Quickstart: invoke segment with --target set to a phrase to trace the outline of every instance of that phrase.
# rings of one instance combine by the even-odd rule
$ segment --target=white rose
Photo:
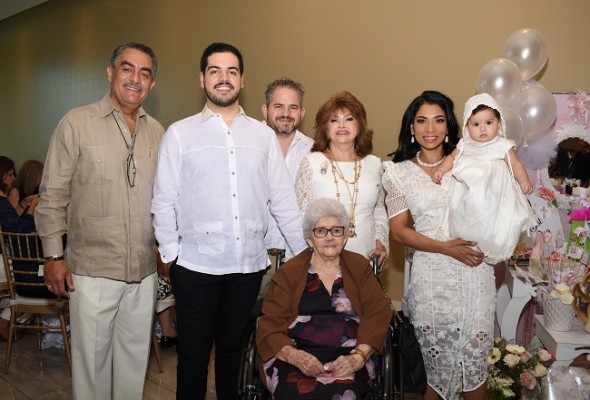
[[[542,377],[546,375],[548,371],[547,370],[545,366],[541,364],[537,364],[532,372],[535,377]]]
[[[551,354],[545,349],[540,349],[537,354],[542,361],[547,361],[551,359]]]
[[[512,367],[519,363],[520,362],[520,358],[518,355],[512,354],[507,354],[503,359],[504,362],[507,366]]]

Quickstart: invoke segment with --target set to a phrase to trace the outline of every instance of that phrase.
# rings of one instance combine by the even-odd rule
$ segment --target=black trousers
[[[212,346],[215,342],[215,360],[216,392],[218,400],[235,400],[237,396],[237,387],[243,335],[250,317],[250,311],[255,303],[264,271],[246,274],[211,275],[192,271],[179,265],[173,265],[170,272],[173,293],[175,297],[178,335],[177,399],[204,399],[206,395],[208,367]]]

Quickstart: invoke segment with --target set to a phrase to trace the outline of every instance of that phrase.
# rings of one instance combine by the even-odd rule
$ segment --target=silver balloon
[[[528,28],[524,28],[513,33],[507,40],[505,44],[505,57],[513,61],[518,67],[520,71],[522,80],[526,81],[536,76],[543,68],[547,62],[548,56],[546,41],[541,33],[534,29]]]
[[[477,93],[489,93],[499,104],[508,104],[516,94],[520,92],[521,86],[521,82],[520,71],[517,65],[512,61],[505,58],[497,58],[486,63],[480,71],[477,78]]]
[[[516,111],[512,107],[504,105],[500,105],[499,108],[502,116],[506,125],[505,129],[506,137],[507,138],[514,141],[517,147],[521,145],[524,141],[524,127],[522,119]]]
[[[557,106],[556,101],[552,94],[547,91],[544,87],[532,87],[521,92],[513,99],[513,108],[522,119],[525,138],[529,140],[546,131],[555,121]]]

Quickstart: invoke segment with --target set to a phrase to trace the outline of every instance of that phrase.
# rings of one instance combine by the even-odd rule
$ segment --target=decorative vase
[[[543,302],[543,309],[545,325],[548,329],[559,331],[569,331],[572,327],[575,316],[574,307],[570,304],[563,304],[560,299],[555,299],[545,298]]]

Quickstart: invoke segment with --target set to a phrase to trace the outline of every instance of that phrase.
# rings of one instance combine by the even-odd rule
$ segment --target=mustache
[[[126,81],[125,83],[124,81],[124,86],[127,87],[135,89],[141,92],[145,91],[144,90],[144,87],[135,83],[130,81]]]
[[[221,86],[228,86],[232,89],[234,89],[233,85],[228,81],[224,81],[215,85],[214,88],[217,88]]]

